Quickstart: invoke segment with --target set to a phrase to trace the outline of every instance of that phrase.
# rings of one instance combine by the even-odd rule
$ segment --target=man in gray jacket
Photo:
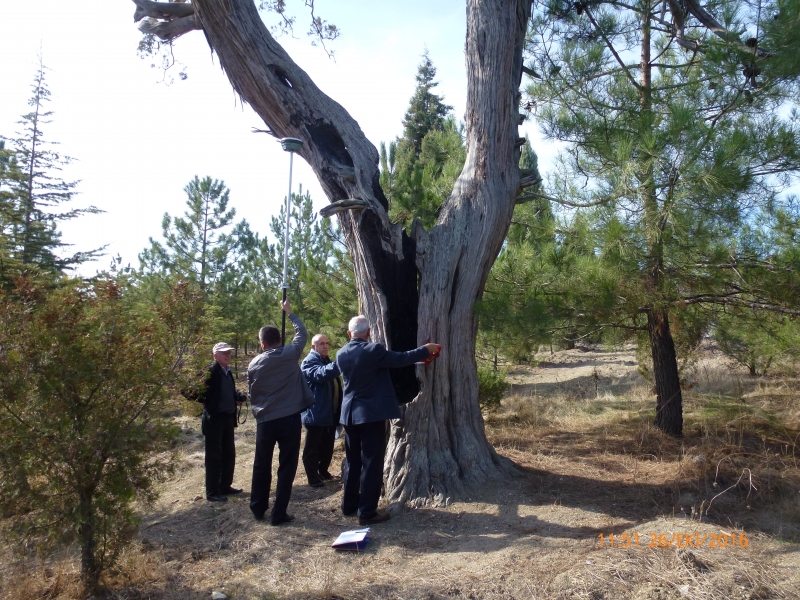
[[[248,368],[248,379],[252,410],[257,422],[256,446],[252,480],[250,508],[257,520],[262,520],[269,505],[273,453],[276,442],[279,449],[279,462],[274,506],[270,515],[270,524],[277,525],[294,520],[292,516],[286,513],[298,464],[301,436],[301,412],[315,401],[300,369],[298,362],[307,341],[307,331],[301,319],[292,313],[289,301],[283,301],[280,306],[287,315],[295,330],[295,337],[289,345],[281,346],[280,333],[277,328],[269,326],[260,328],[259,339],[263,352],[252,360]]]

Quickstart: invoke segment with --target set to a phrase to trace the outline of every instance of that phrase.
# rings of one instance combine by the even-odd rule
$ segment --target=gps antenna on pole
[[[288,281],[287,280],[288,258],[289,233],[290,223],[291,201],[293,156],[295,152],[299,152],[303,144],[302,140],[295,138],[287,137],[279,140],[283,150],[290,153],[289,184],[289,190],[286,199],[286,215],[283,264],[282,287],[282,298],[285,302],[287,298]],[[286,313],[282,311],[281,341],[284,346],[285,344]]]

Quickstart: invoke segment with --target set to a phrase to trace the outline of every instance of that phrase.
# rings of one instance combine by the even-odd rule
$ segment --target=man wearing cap
[[[246,397],[235,389],[235,381],[229,368],[232,347],[222,341],[213,346],[214,361],[208,368],[208,375],[205,382],[205,388],[199,399],[204,408],[205,462],[206,476],[205,487],[207,500],[215,502],[227,502],[227,495],[242,493],[241,489],[232,487],[235,464],[234,430],[237,426],[236,409],[243,404]]]
[[[360,525],[373,524],[388,520],[390,516],[386,511],[377,511],[383,479],[383,469],[386,446],[385,420],[401,418],[401,413],[388,369],[403,367],[438,355],[440,348],[437,344],[429,343],[407,352],[397,352],[386,349],[383,345],[369,342],[370,330],[366,317],[360,315],[351,319],[348,325],[349,342],[337,353],[336,361],[344,381],[344,397],[339,422],[345,426],[346,440],[346,461],[342,512],[347,516],[358,514]]]
[[[280,333],[276,327],[266,326],[259,331],[259,339],[263,352],[252,360],[248,368],[248,380],[253,414],[257,421],[256,444],[252,479],[250,508],[256,520],[263,520],[269,504],[274,446],[277,442],[279,452],[275,500],[270,516],[271,526],[293,521],[294,517],[286,512],[291,494],[292,485],[298,465],[301,435],[301,413],[315,401],[300,369],[299,360],[307,341],[307,331],[301,319],[293,313],[289,301],[281,301],[281,308],[287,315],[295,330],[295,335],[291,343],[283,346]]]

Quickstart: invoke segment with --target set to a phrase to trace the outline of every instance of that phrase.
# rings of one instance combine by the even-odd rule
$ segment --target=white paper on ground
[[[347,531],[340,534],[333,544],[334,547],[340,545],[361,542],[365,539],[371,528],[365,528],[357,530]]]

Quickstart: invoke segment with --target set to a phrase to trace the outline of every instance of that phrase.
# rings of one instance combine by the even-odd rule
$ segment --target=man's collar
[[[223,367],[220,363],[215,360],[214,363],[214,365],[223,371],[223,373],[227,375],[230,370],[230,367]]]

